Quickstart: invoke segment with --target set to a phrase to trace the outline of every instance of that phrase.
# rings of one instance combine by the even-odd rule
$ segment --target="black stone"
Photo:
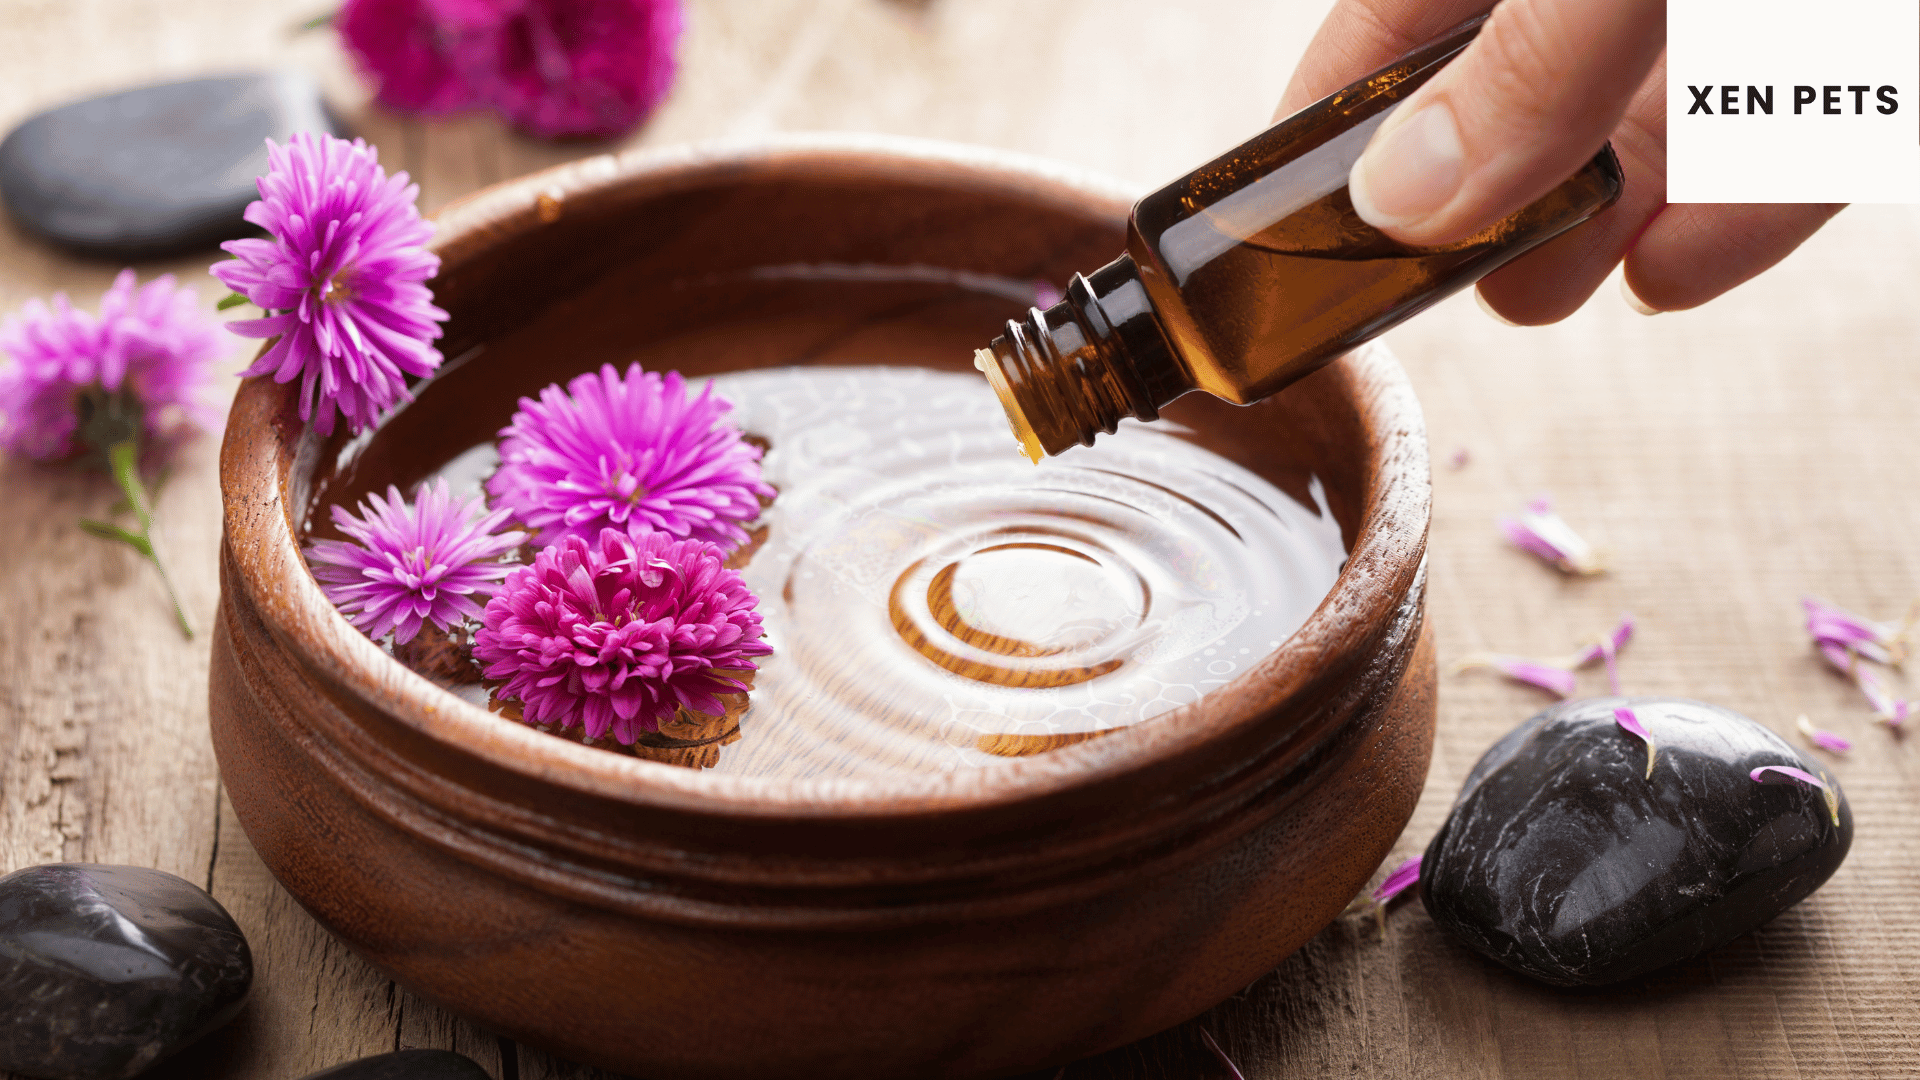
[[[253,969],[247,942],[228,913],[204,891],[173,875],[146,868],[55,863],[24,869],[0,878],[0,1071],[49,1080],[117,1080],[130,1077],[231,1019],[243,1007]]]
[[[255,180],[267,170],[266,138],[282,143],[296,130],[336,133],[312,78],[294,70],[151,85],[64,105],[29,118],[0,142],[0,197],[18,225],[56,243],[88,254],[119,259],[147,258],[191,250],[258,232],[241,219],[245,206],[257,196]]]
[[[438,1050],[405,1050],[361,1059],[308,1075],[301,1080],[492,1080],[488,1073],[472,1060],[456,1053]]]
[[[1531,719],[1497,742],[1472,770],[1448,819],[1425,852],[1419,883],[1424,905],[1438,925],[1475,950],[1525,975],[1561,986],[1614,983],[1707,952],[1768,921],[1818,888],[1844,860],[1852,837],[1851,813],[1830,774],[1771,731],[1738,713],[1701,702],[1668,698],[1601,698],[1561,703]],[[1837,823],[1825,792],[1797,782],[1757,783],[1749,773],[1761,765],[1787,765],[1827,779],[1837,799]],[[1613,709],[1629,705],[1653,735],[1657,756],[1649,779],[1645,743],[1616,725]]]

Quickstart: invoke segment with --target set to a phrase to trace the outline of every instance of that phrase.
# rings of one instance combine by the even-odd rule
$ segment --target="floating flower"
[[[1829,783],[1799,768],[1790,766],[1768,765],[1752,769],[1749,777],[1756,783],[1778,782],[1772,780],[1768,774],[1774,774],[1787,780],[1816,788],[1823,792],[1834,826],[1839,824],[1838,810],[1839,806],[1837,793]]]
[[[300,413],[321,435],[333,431],[336,409],[355,433],[373,424],[382,412],[408,397],[406,376],[424,376],[438,367],[442,356],[430,343],[439,337],[447,313],[434,306],[426,282],[438,269],[439,259],[423,247],[433,231],[414,205],[418,190],[403,171],[389,178],[365,142],[298,131],[284,148],[268,141],[269,171],[258,183],[261,199],[247,206],[245,219],[265,229],[273,238],[230,241],[222,247],[237,258],[213,265],[213,275],[268,313],[266,317],[229,323],[228,329],[245,337],[277,338],[241,376],[270,375],[280,384],[301,377]]]
[[[581,726],[590,740],[611,731],[619,742],[630,745],[640,733],[654,731],[679,708],[716,716],[725,709],[715,695],[745,691],[746,686],[725,672],[756,669],[750,657],[768,654],[754,597],[737,572],[723,568],[721,549],[699,540],[677,540],[659,531],[634,537],[606,528],[593,544],[573,534],[540,552],[532,566],[517,569],[487,606],[473,649],[489,679],[504,680],[497,694],[522,702],[523,720],[537,725]]]
[[[497,0],[346,0],[334,21],[344,45],[376,87],[377,100],[398,111],[428,115],[444,115],[482,107],[490,103],[489,91],[496,77],[499,28],[508,5]]]
[[[1604,660],[1612,693],[1618,695],[1620,691],[1616,660],[1618,652],[1632,637],[1635,625],[1631,616],[1623,616],[1620,624],[1570,656],[1545,660],[1536,660],[1509,654],[1486,652],[1471,653],[1449,665],[1449,675],[1476,668],[1487,668],[1498,671],[1510,678],[1548,691],[1564,698],[1572,694],[1576,685],[1576,671],[1598,660]]]
[[[50,304],[34,299],[0,325],[0,348],[13,362],[0,368],[0,449],[38,460],[62,460],[90,448],[104,456],[108,446],[128,437],[163,442],[192,429],[211,429],[219,416],[204,400],[213,362],[224,352],[217,323],[200,310],[193,289],[178,287],[172,275],[164,275],[137,289],[135,271],[126,268],[102,297],[98,316],[74,309],[64,293],[54,294]]]
[[[481,107],[497,109],[513,125],[542,138],[611,138],[631,130],[664,99],[676,72],[675,49],[685,23],[678,0],[348,0],[338,20],[343,42],[378,88],[380,101],[402,111],[439,114]]]
[[[1566,573],[1585,576],[1598,575],[1606,570],[1604,560],[1597,551],[1555,512],[1548,497],[1542,496],[1533,500],[1518,517],[1501,517],[1498,524],[1512,544],[1533,554]]]
[[[308,558],[326,596],[353,624],[377,640],[392,631],[396,645],[411,641],[427,621],[445,630],[463,618],[482,616],[479,601],[491,596],[514,566],[499,559],[525,541],[522,531],[493,532],[510,517],[506,510],[487,513],[481,498],[454,499],[446,479],[422,486],[415,503],[406,503],[397,487],[390,486],[384,499],[376,492],[360,504],[358,518],[336,504],[331,511],[334,524],[355,542],[323,540],[309,546]]]
[[[1614,707],[1613,713],[1618,726],[1643,741],[1647,752],[1647,765],[1645,778],[1650,779],[1655,763],[1656,747],[1650,731],[1630,707]]]
[[[1851,750],[1853,743],[1836,733],[1817,728],[1812,723],[1807,715],[1802,714],[1797,718],[1796,726],[1809,741],[1820,748],[1835,753],[1844,753]]]
[[[564,392],[555,384],[543,390],[538,401],[524,398],[500,440],[501,464],[486,485],[496,504],[512,509],[519,520],[538,532],[540,544],[551,544],[568,535],[594,541],[605,527],[623,530],[636,539],[654,530],[730,546],[747,538],[742,524],[760,515],[761,499],[775,493],[759,476],[760,449],[742,439],[739,431],[724,419],[732,404],[713,395],[711,382],[691,398],[679,373],[646,373],[635,363],[622,378],[611,365],[573,379]]]

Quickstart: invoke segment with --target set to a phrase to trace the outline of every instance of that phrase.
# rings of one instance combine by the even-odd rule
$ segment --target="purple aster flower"
[[[502,26],[497,80],[492,100],[511,124],[541,138],[613,138],[637,126],[667,94],[676,73],[675,49],[685,23],[679,0],[508,0],[511,14]]]
[[[193,289],[178,287],[172,275],[164,275],[137,289],[135,271],[126,269],[102,298],[98,316],[74,309],[65,294],[54,294],[50,304],[34,299],[0,325],[0,347],[13,361],[0,369],[0,448],[38,460],[63,460],[85,449],[83,442],[104,453],[110,443],[140,437],[150,446],[195,429],[208,429],[218,424],[218,413],[204,401],[212,364],[224,351],[217,323],[200,310]]]
[[[716,716],[725,710],[715,695],[742,692],[748,688],[726,672],[756,669],[749,657],[768,654],[754,597],[737,572],[723,568],[721,549],[700,540],[678,540],[658,531],[635,538],[608,528],[592,543],[572,534],[540,552],[532,566],[517,569],[487,606],[473,649],[489,679],[505,681],[498,694],[521,701],[524,721],[538,725],[583,726],[588,739],[611,732],[624,745],[653,730],[680,708]]]
[[[565,390],[550,384],[536,401],[524,397],[500,440],[501,465],[486,484],[495,504],[512,509],[518,520],[536,531],[543,545],[570,535],[592,542],[604,528],[623,530],[636,539],[654,530],[730,546],[747,538],[742,524],[760,515],[761,499],[775,493],[759,476],[760,451],[723,418],[732,404],[713,395],[711,382],[691,399],[678,372],[646,373],[635,363],[622,378],[611,365],[573,379]]]
[[[506,510],[486,514],[482,498],[454,499],[445,479],[421,487],[416,503],[409,505],[392,485],[384,498],[374,493],[361,503],[359,518],[335,504],[330,512],[337,527],[356,542],[325,540],[311,544],[307,553],[315,576],[327,596],[353,624],[377,640],[392,631],[396,645],[410,641],[427,621],[445,630],[463,618],[481,616],[479,601],[492,595],[514,566],[498,560],[525,540],[524,532],[493,532],[510,517]]]
[[[335,22],[343,44],[375,86],[380,103],[404,112],[441,116],[490,104],[497,71],[500,27],[513,0],[346,0]]]
[[[258,183],[261,199],[247,206],[245,219],[267,230],[273,238],[230,241],[222,247],[237,258],[212,266],[214,276],[270,314],[263,318],[228,323],[229,330],[246,337],[277,338],[241,376],[269,374],[280,384],[302,377],[300,413],[322,435],[332,432],[336,407],[355,433],[372,424],[384,410],[409,397],[404,377],[426,375],[439,366],[442,356],[429,342],[439,337],[447,313],[434,306],[426,282],[437,270],[440,259],[423,248],[433,231],[414,206],[418,190],[402,171],[389,179],[365,142],[299,132],[283,148],[269,141],[269,171]]]

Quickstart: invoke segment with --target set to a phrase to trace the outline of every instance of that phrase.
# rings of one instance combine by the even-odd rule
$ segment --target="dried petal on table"
[[[1516,517],[1499,518],[1499,527],[1513,544],[1568,574],[1590,576],[1605,572],[1607,568],[1602,555],[1553,510],[1550,498],[1541,495],[1530,502],[1526,510]]]

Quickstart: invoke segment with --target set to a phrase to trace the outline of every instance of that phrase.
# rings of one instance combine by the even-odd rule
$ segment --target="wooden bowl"
[[[337,614],[308,572],[299,550],[318,505],[417,480],[504,425],[518,397],[606,361],[677,367],[688,375],[788,364],[906,363],[959,370],[1021,305],[980,282],[1063,281],[1122,250],[1127,196],[1049,164],[993,152],[894,139],[840,137],[589,159],[481,192],[440,215],[438,300],[448,311],[445,369],[370,439],[316,438],[295,417],[295,385],[248,379],[233,408],[222,456],[225,527],[211,694],[212,735],[234,808],[267,867],[323,925],[398,981],[495,1030],[570,1058],[637,1075],[708,1078],[989,1076],[1051,1066],[1136,1039],[1196,1015],[1273,967],[1334,918],[1371,876],[1410,816],[1428,768],[1434,712],[1432,651],[1422,632],[1430,476],[1421,413],[1397,364],[1377,348],[1353,355],[1264,404],[1238,409],[1196,393],[1167,411],[1207,447],[1293,491],[1319,475],[1352,555],[1332,591],[1297,633],[1226,686],[1177,711],[1049,753],[938,775],[831,781],[720,775],[610,753],[543,734],[464,702],[401,665]]]

